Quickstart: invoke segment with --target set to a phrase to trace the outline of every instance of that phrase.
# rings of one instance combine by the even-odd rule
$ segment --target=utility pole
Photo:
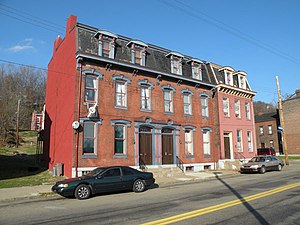
[[[278,103],[279,111],[280,123],[282,128],[281,132],[282,136],[283,147],[283,151],[285,155],[285,164],[288,165],[289,165],[288,153],[287,148],[285,132],[285,128],[284,121],[282,105],[281,97],[281,93],[279,83],[278,76],[276,76],[276,80],[278,96]]]
[[[18,103],[16,115],[17,116],[16,121],[16,148],[20,147],[19,146],[19,119],[20,105],[20,101],[21,101],[19,98]]]

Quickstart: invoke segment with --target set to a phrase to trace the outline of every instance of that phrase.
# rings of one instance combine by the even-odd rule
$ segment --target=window
[[[124,167],[122,168],[123,176],[130,176],[135,174],[133,170],[129,168]]]
[[[111,48],[110,48],[112,40],[110,38],[106,37],[104,37],[102,41],[102,56],[105,57],[109,58],[110,54]]]
[[[134,50],[134,63],[140,65],[142,65],[142,49],[138,47],[137,46]]]
[[[170,113],[174,112],[173,111],[173,94],[172,90],[165,89],[164,92],[164,108],[165,112]]]
[[[264,131],[263,126],[260,126],[259,129],[259,135],[263,135],[264,133]]]
[[[146,50],[148,46],[147,44],[141,41],[136,40],[132,40],[126,45],[131,48],[131,62],[138,65],[145,66],[146,58]]]
[[[189,129],[187,129],[183,132],[185,132],[185,153],[187,156],[191,156],[194,155],[193,144],[193,130]]]
[[[127,107],[127,96],[126,87],[126,83],[122,81],[117,81],[116,84],[116,98],[115,100],[116,106],[123,107]]]
[[[173,70],[172,73],[179,74],[179,75],[183,74],[181,72],[181,59],[177,57],[173,57],[173,61],[172,59],[173,65],[172,64],[173,68],[172,66]]]
[[[247,131],[247,135],[248,145],[248,151],[251,152],[253,151],[252,144],[252,132],[251,131]]]
[[[268,125],[268,134],[271,135],[273,134],[272,125]]]
[[[209,99],[208,95],[202,94],[200,96],[201,102],[202,116],[203,118],[207,118],[209,117],[208,104],[208,99]]]
[[[95,124],[94,122],[86,121],[88,122],[84,122],[83,129],[83,154],[96,154],[95,147],[96,140],[95,129]]]
[[[90,75],[86,75],[85,78],[85,101],[88,102],[96,102],[97,94],[97,77],[95,76]]]
[[[203,145],[204,157],[206,158],[211,156],[211,139],[210,141],[211,135],[211,130],[212,132],[211,128],[204,128],[202,129],[203,139]]]
[[[270,148],[274,148],[274,142],[275,141],[271,140],[269,141],[270,147]]]
[[[192,74],[193,78],[198,80],[202,80],[202,65],[198,63],[193,62],[192,65]]]
[[[242,152],[243,151],[242,136],[242,131],[241,130],[237,130],[237,146],[238,152]]]
[[[223,108],[224,116],[226,117],[230,117],[229,104],[229,99],[225,97],[223,99]]]
[[[233,80],[232,73],[228,71],[225,70],[224,72],[225,78],[224,76],[225,80],[225,84],[232,85],[233,85]]]
[[[250,103],[248,102],[246,102],[245,105],[246,119],[249,120],[251,119],[250,114]]]
[[[98,55],[104,57],[110,58],[114,58],[114,56],[115,42],[118,37],[118,36],[108,31],[98,31],[95,36],[99,40],[98,51]]]
[[[125,155],[126,153],[126,126],[122,124],[116,124],[114,127],[115,132],[114,139],[114,154],[117,155]]]
[[[144,110],[151,110],[151,105],[150,90],[150,86],[141,86],[141,94],[140,92],[141,96],[140,95],[141,99],[141,109]]]
[[[103,175],[103,177],[117,177],[121,176],[121,173],[119,168],[112,168],[114,169],[110,169],[106,171]]]
[[[235,100],[235,116],[236,118],[240,118],[240,101],[239,100]]]
[[[171,52],[167,54],[166,57],[170,57],[171,67],[171,73],[178,74],[178,75],[182,75],[182,60],[184,56],[179,53],[175,52]]]
[[[187,115],[192,115],[192,97],[190,93],[185,93],[183,94],[184,110],[184,114]]]
[[[239,87],[243,89],[246,89],[246,85],[245,78],[244,76],[240,76],[240,80],[239,78],[240,82],[240,83]]]

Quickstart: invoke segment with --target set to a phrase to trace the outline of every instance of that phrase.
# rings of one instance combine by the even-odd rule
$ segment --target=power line
[[[177,0],[174,1],[176,2],[185,7],[186,8],[180,7],[182,6],[175,5],[165,1],[166,0],[161,0],[161,2],[168,6],[185,13],[188,15],[196,18],[214,26],[222,30],[240,38],[273,54],[281,57],[295,64],[300,65],[300,61],[297,58],[290,56],[286,53],[273,47],[254,38],[231,26],[224,23],[200,11],[195,9],[196,8]],[[201,13],[202,17],[198,15]]]
[[[63,34],[63,30],[60,28],[53,29],[51,25],[48,25],[42,22],[28,18],[27,18],[23,16],[20,19],[20,15],[16,15],[13,13],[9,12],[6,10],[2,8],[0,8],[0,14],[25,23],[31,24],[31,25],[39,27],[56,33]]]

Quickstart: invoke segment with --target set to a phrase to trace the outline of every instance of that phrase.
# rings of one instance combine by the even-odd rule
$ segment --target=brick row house
[[[180,160],[185,170],[197,171],[205,169],[215,169],[220,159],[233,159],[238,158],[235,154],[236,148],[232,147],[228,157],[223,144],[225,132],[232,132],[230,142],[233,147],[236,139],[237,130],[241,129],[240,138],[236,141],[243,146],[236,151],[244,151],[246,157],[252,157],[255,143],[252,137],[255,131],[252,109],[252,100],[254,93],[250,89],[244,72],[233,72],[232,76],[238,75],[239,86],[221,84],[222,74],[225,68],[188,56],[137,40],[126,37],[78,23],[76,16],[71,15],[67,22],[65,39],[58,37],[54,43],[53,55],[48,67],[48,73],[46,93],[46,102],[44,143],[45,155],[50,170],[57,165],[64,165],[63,171],[65,176],[74,177],[80,175],[98,166],[125,165],[136,167],[144,165],[148,167],[163,166],[175,166]],[[225,97],[240,100],[241,114],[247,114],[250,118],[241,116],[240,120],[231,130],[225,122],[223,128],[219,125],[222,121],[223,101]],[[248,131],[251,131],[251,150],[242,144],[243,139],[247,140]],[[242,104],[249,104],[249,114],[242,109]]]
[[[282,102],[282,107],[284,123],[284,129],[286,141],[286,146],[288,154],[300,154],[300,113],[299,115],[300,107],[300,89],[297,89],[293,95],[286,99]]]
[[[259,148],[274,148],[276,154],[283,154],[282,141],[281,133],[277,131],[279,126],[280,128],[280,124],[279,115],[277,111],[273,112],[265,113],[264,114],[258,115],[255,116],[256,134],[257,146]]]

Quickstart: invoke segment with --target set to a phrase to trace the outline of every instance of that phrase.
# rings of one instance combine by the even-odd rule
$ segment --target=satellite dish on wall
[[[76,130],[79,128],[80,124],[78,121],[74,121],[72,124],[72,128]]]

